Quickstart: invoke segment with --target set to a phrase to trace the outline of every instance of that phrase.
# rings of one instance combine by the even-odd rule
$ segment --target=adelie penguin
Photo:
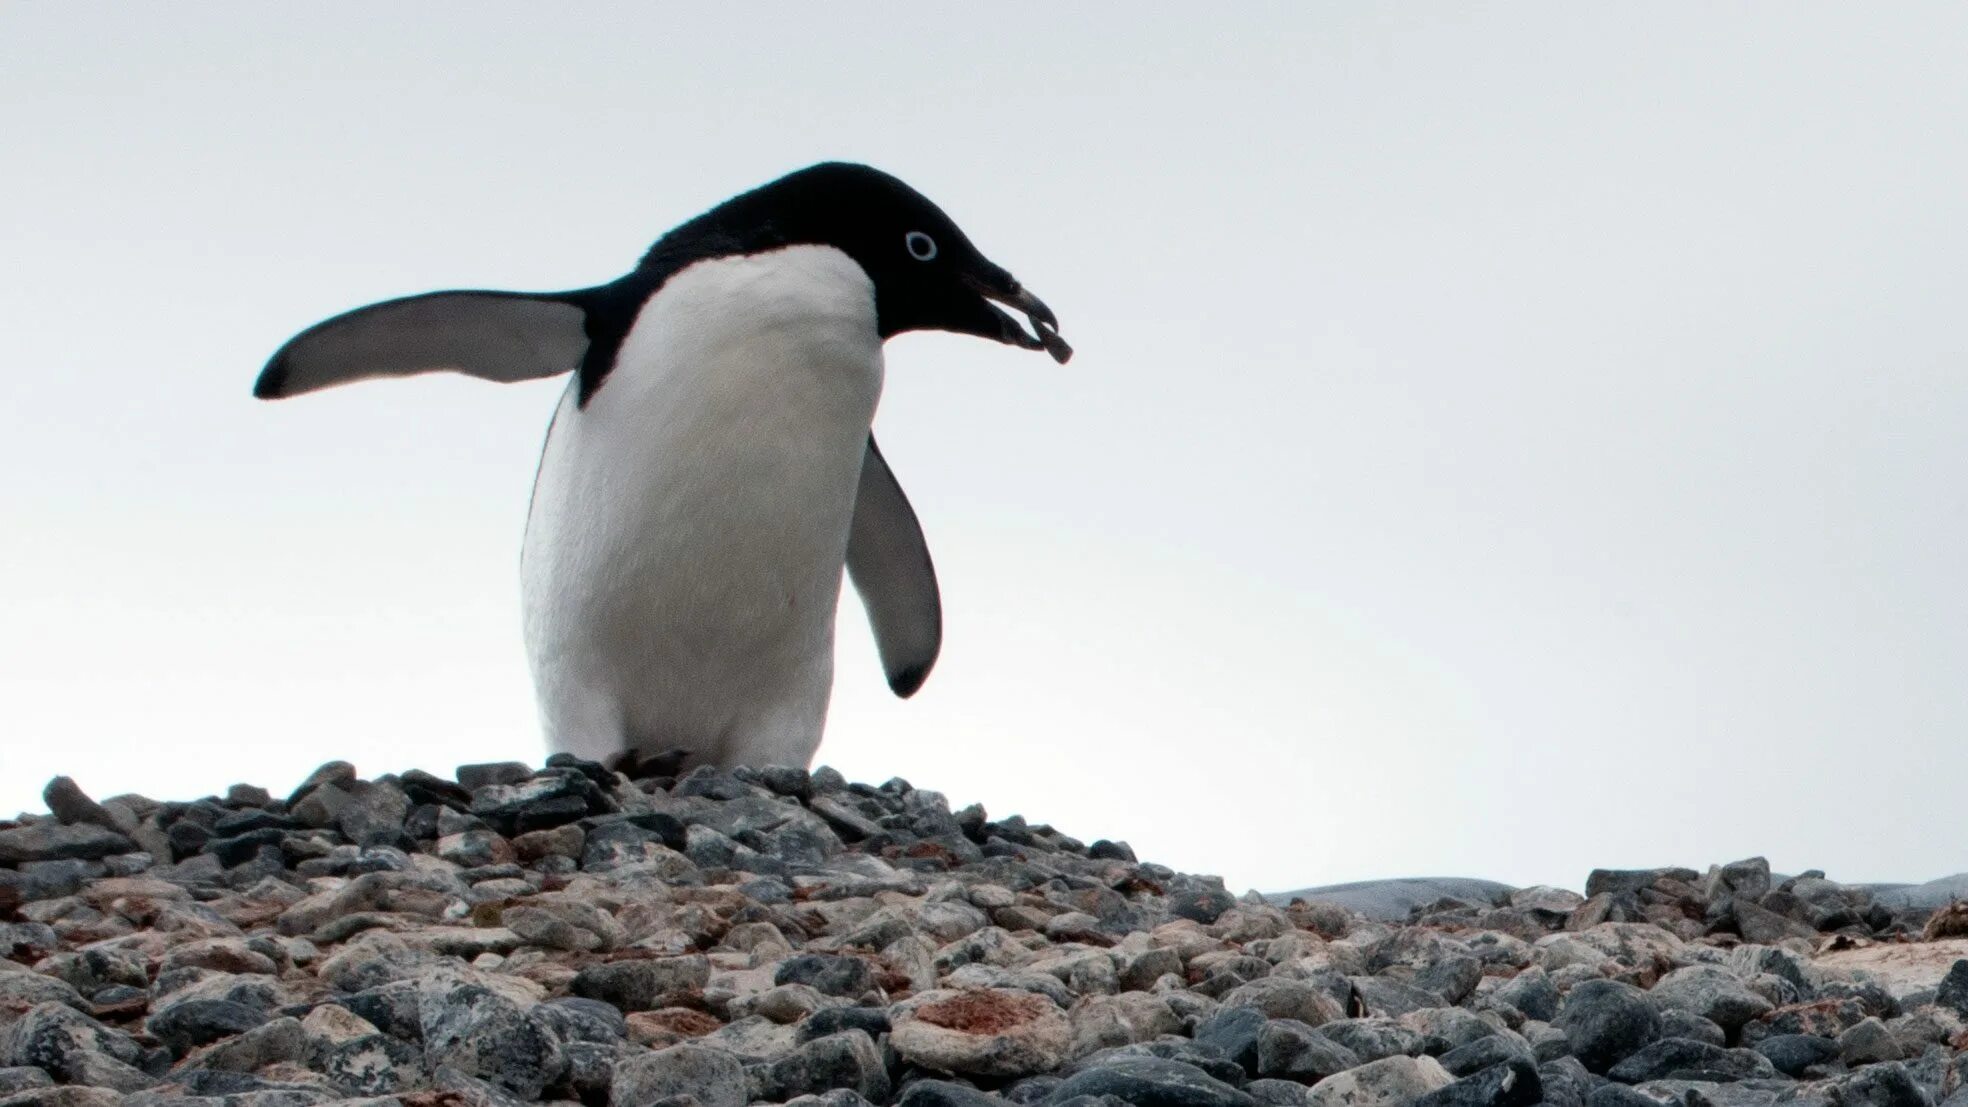
[[[938,583],[919,523],[869,431],[884,380],[883,340],[910,330],[949,330],[1070,358],[1052,311],[978,250],[944,212],[901,180],[862,165],[831,163],[809,167],[734,198],[664,234],[626,277],[569,292],[446,291],[395,299],[345,313],[305,330],[275,353],[254,387],[259,398],[281,398],[357,380],[447,370],[503,382],[573,374],[548,431],[522,543],[524,631],[549,746],[603,762],[682,749],[693,763],[807,766],[819,744],[831,689],[834,627],[844,565],[864,601],[891,689],[906,698],[923,684],[941,648]],[[1025,315],[1024,328],[999,303]]]

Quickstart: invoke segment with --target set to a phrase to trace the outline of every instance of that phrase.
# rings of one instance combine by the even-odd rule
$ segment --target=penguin
[[[726,201],[662,235],[625,277],[569,292],[441,291],[384,301],[341,314],[302,331],[273,354],[253,388],[260,399],[280,399],[359,380],[448,370],[502,383],[572,374],[548,427],[521,546],[524,637],[549,748],[614,765],[680,752],[686,765],[808,767],[819,745],[832,688],[835,621],[844,569],[862,598],[890,689],[905,699],[921,688],[939,654],[942,632],[939,589],[922,527],[870,431],[885,377],[884,340],[911,330],[972,334],[1067,361],[1072,353],[1047,305],[979,251],[946,213],[902,180],[864,165],[834,162],[804,168]]]

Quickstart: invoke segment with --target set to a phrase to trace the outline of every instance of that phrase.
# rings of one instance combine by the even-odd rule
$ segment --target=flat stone
[[[1068,1012],[1072,1035],[1069,1056],[1084,1057],[1101,1049],[1147,1041],[1180,1031],[1183,1024],[1163,998],[1142,993],[1126,993],[1115,995],[1089,995],[1074,1003]]]
[[[1051,1001],[1031,993],[992,989],[959,992],[931,991],[891,1008],[891,1043],[902,1059],[936,1071],[996,1077],[1010,1077],[1050,1071],[1065,1061],[1072,1034],[1066,1017]]]
[[[1358,1054],[1321,1034],[1314,1028],[1296,1020],[1279,1019],[1267,1021],[1257,1035],[1255,1050],[1255,1071],[1258,1076],[1282,1078],[1311,1085],[1330,1076],[1358,1067],[1365,1062]]]
[[[658,1104],[670,1097],[690,1097],[702,1107],[744,1107],[750,1100],[747,1074],[741,1062],[731,1054],[705,1046],[687,1043],[627,1058],[616,1069],[610,1085],[609,1102],[624,1105]]]
[[[1368,1017],[1332,1021],[1319,1027],[1321,1034],[1358,1054],[1364,1061],[1371,1062],[1398,1055],[1414,1055],[1423,1052],[1424,1040],[1421,1034],[1384,1017]]]
[[[941,1080],[927,1079],[911,1083],[895,1101],[895,1107],[1001,1107],[1007,1100],[977,1090],[969,1086]],[[1015,1102],[1030,1103],[1030,1099]]]
[[[29,1089],[0,1098],[0,1107],[118,1107],[124,1101],[124,1094],[112,1089],[74,1086]]]
[[[0,863],[18,865],[30,862],[62,860],[96,860],[110,855],[134,852],[138,847],[134,842],[117,831],[98,825],[86,823],[68,825],[52,822],[41,822],[0,831]]]
[[[1194,1065],[1149,1057],[1126,1058],[1075,1073],[1058,1085],[1045,1100],[1049,1104],[1065,1104],[1079,1097],[1108,1098],[1138,1107],[1256,1107],[1257,1101],[1245,1092],[1212,1077]]]
[[[1267,976],[1236,987],[1221,998],[1226,1007],[1246,1006],[1257,1008],[1269,1017],[1294,1019],[1309,1026],[1317,1026],[1345,1015],[1345,1008],[1314,981],[1273,976]]]
[[[1926,1107],[1933,1102],[1902,1064],[1882,1063],[1868,1066],[1838,1083],[1836,1087],[1839,1107]]]
[[[867,961],[857,957],[823,954],[804,954],[782,961],[773,975],[774,984],[805,984],[827,995],[856,998],[873,986],[873,972]]]
[[[1314,1107],[1400,1107],[1426,1094],[1454,1083],[1454,1079],[1433,1057],[1392,1056],[1326,1078],[1311,1087],[1306,1102]]]
[[[1459,1078],[1468,1076],[1492,1066],[1520,1059],[1535,1062],[1534,1051],[1523,1041],[1513,1036],[1493,1034],[1463,1045],[1440,1055],[1438,1060],[1451,1075]]]
[[[1612,1079],[1623,1083],[1634,1084],[1663,1079],[1692,1079],[1721,1082],[1773,1076],[1776,1069],[1766,1057],[1747,1049],[1732,1050],[1689,1039],[1661,1038],[1630,1054],[1611,1067],[1607,1074]]]
[[[1487,1067],[1436,1090],[1423,1094],[1411,1102],[1410,1107],[1531,1107],[1544,1102],[1545,1091],[1539,1070],[1528,1057],[1519,1057]]]
[[[146,1020],[145,1030],[179,1054],[195,1047],[250,1030],[268,1021],[265,1010],[233,1000],[197,998],[177,1002],[156,1011]]]
[[[89,1016],[60,1003],[47,1002],[37,1005],[20,1016],[0,1045],[11,1042],[11,1054],[0,1058],[0,1062],[38,1067],[56,1073],[62,1072],[67,1058],[75,1053],[90,1052],[106,1054],[127,1064],[135,1064],[142,1059],[143,1050],[129,1035],[106,1027]]]
[[[23,1066],[0,1067],[0,1096],[9,1095],[19,1092],[37,1088],[51,1087],[55,1081],[45,1071],[37,1067]]]
[[[702,988],[709,982],[711,971],[709,960],[699,954],[680,957],[639,959],[592,964],[581,969],[571,984],[575,995],[608,1003],[625,1012],[654,1010],[670,1004],[673,997]]]
[[[1766,1038],[1756,1043],[1754,1049],[1771,1061],[1776,1070],[1792,1077],[1803,1077],[1807,1069],[1839,1059],[1839,1044],[1834,1040],[1823,1036],[1800,1034],[1780,1034]]]

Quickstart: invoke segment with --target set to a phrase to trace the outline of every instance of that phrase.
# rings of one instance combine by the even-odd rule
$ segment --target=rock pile
[[[666,772],[660,763],[623,773],[560,755],[539,770],[515,763],[462,766],[453,781],[418,771],[363,781],[347,763],[326,764],[286,798],[246,785],[195,803],[89,797],[64,778],[47,788],[50,815],[0,823],[0,1107],[300,1107],[320,1103],[697,1105],[1166,1107],[1763,1104],[1886,1107],[1968,1104],[1968,959],[1968,915],[1890,906],[1815,873],[1775,883],[1765,863],[1593,874],[1583,895],[1545,887],[1423,905],[1404,921],[1373,920],[1326,901],[1277,904],[1137,859],[1123,842],[1083,842],[1016,817],[997,820],[905,782],[850,784],[829,769]]]

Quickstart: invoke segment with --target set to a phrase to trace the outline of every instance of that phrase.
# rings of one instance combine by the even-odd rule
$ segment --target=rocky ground
[[[1968,911],[1901,903],[1809,873],[1776,884],[1760,859],[1711,868],[1592,873],[1584,891],[1505,889],[1418,905],[1404,920],[1371,919],[1333,901],[1235,898],[1217,881],[1138,862],[1124,843],[1079,841],[1016,817],[999,820],[898,780],[871,788],[824,769],[618,773],[559,757],[538,772],[518,763],[461,767],[455,781],[415,772],[365,782],[345,763],[325,765],[288,798],[245,786],[190,804],[87,796],[64,778],[48,786],[49,815],[0,823],[0,1107],[376,1104],[859,1105],[1400,1105],[1967,1105]]]

